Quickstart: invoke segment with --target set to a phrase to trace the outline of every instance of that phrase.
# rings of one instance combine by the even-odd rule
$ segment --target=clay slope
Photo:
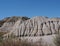
[[[10,33],[11,35],[12,33],[16,36],[20,36],[18,37],[25,36],[42,36],[47,35],[58,34],[60,29],[60,18],[53,18],[41,17],[35,17],[33,18],[32,18],[26,21],[23,21],[19,20],[14,24],[13,28]],[[23,22],[22,24],[20,23]]]
[[[30,18],[26,17],[20,17],[14,16],[12,17],[8,17],[0,21],[0,32],[11,32],[9,31],[13,29],[12,28],[17,21],[20,20],[24,21]]]
[[[49,46],[55,46],[54,41],[54,36],[55,38],[56,34],[59,34],[60,30],[60,18],[50,18],[38,16],[37,18],[37,16],[30,19],[25,20],[27,19],[21,19],[17,20],[14,24],[10,25],[8,24],[7,28],[8,28],[9,31],[10,29],[10,32],[6,34],[3,35],[4,38],[9,38],[9,36],[12,37],[13,36],[19,38],[23,40],[26,40],[27,38],[27,41],[31,42],[29,41],[36,42],[38,43],[41,38],[44,46],[46,44]],[[6,30],[5,26],[7,25],[5,24],[6,25],[1,27],[5,27],[3,29],[5,28]],[[23,18],[24,18],[24,17],[23,16]],[[10,26],[11,27],[9,27],[9,26]]]

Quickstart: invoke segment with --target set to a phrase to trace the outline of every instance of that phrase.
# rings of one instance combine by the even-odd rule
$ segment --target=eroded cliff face
[[[0,21],[0,32],[11,32],[9,31],[13,29],[12,28],[17,21],[20,20],[24,21],[30,18],[26,17],[20,17],[14,16],[12,17],[8,17]]]
[[[21,36],[19,37],[24,36],[40,36],[47,35],[58,34],[60,29],[60,19],[56,18],[51,18],[51,19],[44,17],[35,17],[26,21],[23,21],[23,23],[21,24],[22,21],[21,20],[18,20],[13,27],[12,32],[10,32],[17,36]]]
[[[26,39],[29,41],[38,42],[42,37],[43,43],[43,44],[47,44],[51,46],[55,46],[54,42],[53,41],[54,37],[58,34],[59,34],[60,30],[60,18],[54,18],[40,17],[39,16],[37,18],[37,16],[30,19],[25,17],[22,18],[19,18],[16,22],[14,21],[13,23],[13,20],[11,24],[10,22],[12,21],[4,23],[2,27],[0,28],[2,29],[11,31],[9,32],[8,33],[3,35],[3,36],[9,38],[7,37],[12,36],[20,38],[23,40]],[[15,19],[14,18],[14,20],[15,20]]]

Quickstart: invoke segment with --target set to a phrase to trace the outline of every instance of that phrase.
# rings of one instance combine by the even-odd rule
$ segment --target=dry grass
[[[7,40],[2,40],[4,41],[0,43],[0,46],[35,46],[31,43],[26,41],[17,40],[9,39],[5,39]]]
[[[60,34],[57,34],[55,38],[54,37],[54,42],[56,46],[60,46]]]
[[[14,39],[5,39],[7,40],[2,40],[4,41],[0,43],[0,46],[43,46],[47,46],[47,44],[45,45],[43,45],[43,42],[41,41],[33,43],[34,42],[29,42],[26,40]]]
[[[41,38],[38,42],[32,43],[34,42],[28,42],[27,40],[23,40],[16,38],[9,38],[4,40],[1,38],[2,41],[1,43],[0,41],[0,46],[48,46],[46,45],[48,44],[44,45],[43,44],[42,40]],[[0,33],[0,37],[3,37],[1,36],[4,34],[6,33],[4,33]]]

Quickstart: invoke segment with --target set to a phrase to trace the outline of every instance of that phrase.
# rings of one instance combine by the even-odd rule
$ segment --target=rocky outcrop
[[[10,19],[10,20],[8,20],[7,22],[3,24],[3,25],[0,30],[2,29],[3,30],[4,29],[4,30],[9,30],[10,32],[7,33],[8,33],[3,35],[4,38],[5,38],[5,35],[8,38],[9,36],[14,36],[15,37],[21,38],[22,40],[27,39],[28,41],[33,41],[33,42],[41,42],[39,41],[42,38],[43,41],[43,46],[44,44],[48,44],[48,46],[55,46],[55,44],[54,44],[53,40],[56,35],[56,34],[59,34],[60,31],[60,18],[48,18],[48,17],[40,17],[39,16],[38,17],[37,16],[30,19],[25,17],[20,18],[15,21],[15,19],[13,18],[13,21]],[[12,22],[12,23],[11,22]]]
[[[15,25],[13,26],[13,29],[11,30],[11,33],[13,33],[15,36],[19,36],[20,38],[21,36],[44,36],[44,35],[52,35],[52,34],[58,34],[60,29],[60,19],[59,18],[51,18],[51,19],[46,17],[35,17],[30,19],[26,21],[19,20],[15,23]],[[22,22],[23,22],[23,23]],[[22,23],[22,24],[21,24]]]
[[[1,23],[0,26],[1,24],[0,28],[0,32],[8,32],[6,31],[10,32],[11,29],[12,31],[12,28],[17,21],[19,20],[23,20],[24,21],[30,18],[26,17],[20,17],[14,16],[12,17],[8,17],[0,21],[3,21],[1,22],[0,23]]]

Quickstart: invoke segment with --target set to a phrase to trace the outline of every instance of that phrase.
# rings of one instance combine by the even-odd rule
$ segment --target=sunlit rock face
[[[15,23],[20,17],[16,17],[15,16],[11,17],[8,17],[0,21],[3,21],[4,23],[3,22],[0,28],[0,31],[6,32],[10,31]]]
[[[12,30],[12,28],[14,24],[14,22],[5,22],[1,28],[0,26],[0,33],[1,31],[4,32],[10,32],[8,31]]]
[[[37,36],[50,35],[59,33],[60,27],[60,20],[59,22],[60,19],[56,18],[50,18],[52,19],[45,17],[36,17],[32,18],[26,21],[18,20],[13,27],[12,32],[14,35],[22,37],[20,36]],[[22,24],[21,25],[21,23],[22,23]]]
[[[60,31],[60,18],[48,18],[48,17],[41,17],[41,16],[39,17],[39,16],[37,16],[30,19],[27,19],[24,16],[23,19],[20,19],[15,22],[15,23],[12,24],[8,24],[6,23],[4,24],[4,26],[1,27],[4,27],[7,26],[8,30],[10,30],[11,31],[3,36],[7,36],[7,37],[10,36],[12,33],[15,36],[22,39],[22,40],[27,39],[28,41],[38,42],[42,38],[43,41],[45,45],[46,42],[48,45],[55,46],[55,44],[54,43],[53,40],[56,34],[59,34]],[[8,26],[7,25],[8,25]],[[10,26],[10,27],[9,27]]]
[[[12,28],[18,20],[20,20],[24,21],[30,18],[26,17],[20,17],[15,16],[11,17],[8,17],[2,20],[0,20],[4,22],[0,22],[1,24],[0,31],[6,32],[10,32],[13,28]]]

